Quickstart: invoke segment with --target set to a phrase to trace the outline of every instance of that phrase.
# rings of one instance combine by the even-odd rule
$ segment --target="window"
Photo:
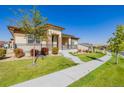
[[[32,35],[28,35],[28,43],[30,44],[34,43],[34,40]],[[38,43],[39,45],[40,41],[40,37],[38,38],[36,38],[35,43]]]
[[[75,40],[72,40],[71,44],[74,45],[75,45]]]
[[[40,41],[40,37],[36,39],[36,43],[38,43],[39,45]]]
[[[32,35],[28,35],[28,42],[29,44],[34,42],[33,37]]]

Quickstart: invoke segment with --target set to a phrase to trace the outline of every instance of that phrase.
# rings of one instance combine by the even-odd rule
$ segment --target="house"
[[[79,38],[71,35],[65,34],[64,35],[62,31],[65,29],[62,27],[51,24],[45,24],[47,25],[43,26],[47,28],[46,32],[47,31],[49,35],[48,36],[48,40],[46,41],[40,39],[36,39],[35,43],[36,42],[35,46],[36,44],[36,49],[41,50],[42,47],[46,47],[49,48],[49,49],[51,53],[51,49],[54,47],[58,47],[60,52],[61,50],[66,49],[77,49],[78,42]],[[14,26],[8,26],[8,28],[11,33],[13,37],[13,47],[15,43],[17,48],[22,48],[25,52],[29,52],[33,47],[33,42],[34,42],[32,37],[30,35],[26,35],[16,27]]]
[[[4,46],[5,42],[6,41],[0,41],[0,48],[2,48]]]
[[[108,46],[106,45],[100,44],[98,45],[99,44],[95,45],[96,50],[99,52],[106,53],[106,50]]]
[[[93,44],[85,43],[80,43],[82,44],[78,44],[78,49],[85,52],[86,51],[92,51],[93,47]]]

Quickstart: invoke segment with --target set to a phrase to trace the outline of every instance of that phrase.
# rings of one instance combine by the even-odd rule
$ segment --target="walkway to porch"
[[[70,54],[68,53],[71,52],[78,51],[75,49],[76,50],[73,49],[71,50],[62,50],[61,52],[63,56],[70,59],[74,62],[78,64],[81,64],[85,62],[82,61],[77,57]]]
[[[88,62],[72,67],[65,69],[61,71],[56,72],[51,74],[46,75],[42,77],[27,81],[13,86],[11,87],[65,87],[78,80],[82,77],[83,77],[98,67],[103,64],[111,58],[111,56],[108,52],[108,54],[101,58],[98,59],[100,60],[95,60]]]

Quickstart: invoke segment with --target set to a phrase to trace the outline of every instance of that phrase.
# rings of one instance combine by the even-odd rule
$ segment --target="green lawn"
[[[70,87],[83,87],[81,86],[88,87],[86,86],[91,87],[114,87],[119,86],[117,87],[122,86],[120,87],[124,86],[124,58],[121,58],[120,56],[119,60],[119,64],[114,64],[114,57],[111,57],[113,58],[106,63],[101,66],[84,77],[82,78],[70,85]]]
[[[50,56],[46,57],[43,61],[40,57],[37,61],[37,65],[33,66],[32,64],[32,60],[25,60],[6,62],[0,62],[0,86],[8,86],[19,83],[20,82],[21,82],[35,78],[41,76],[63,69],[76,65],[76,64],[71,61],[70,60],[65,58],[61,56]]]
[[[94,60],[101,57],[105,55],[105,54],[99,52],[97,53],[89,53],[81,54],[77,54],[77,58],[78,56],[82,61],[87,62],[93,60]]]

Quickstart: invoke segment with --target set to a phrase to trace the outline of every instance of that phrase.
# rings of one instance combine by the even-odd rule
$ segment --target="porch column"
[[[71,38],[69,36],[69,49],[71,49]]]
[[[15,47],[14,48],[15,44],[14,40],[11,41],[12,47],[11,45],[12,49],[16,48]]]
[[[58,46],[59,50],[62,50],[62,38],[61,33],[58,37]]]
[[[50,53],[52,49],[52,36],[48,36],[48,45],[47,48],[48,46]]]

